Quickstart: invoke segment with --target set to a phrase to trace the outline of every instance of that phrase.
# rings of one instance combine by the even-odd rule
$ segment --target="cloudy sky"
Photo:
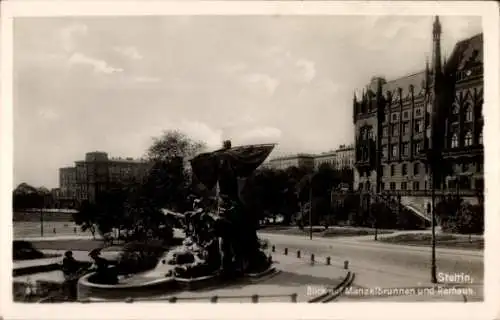
[[[259,16],[172,16],[168,17],[32,18],[17,18],[14,23],[14,183],[26,182],[38,186],[56,187],[58,183],[58,167],[71,165],[88,151],[99,150],[108,152],[111,156],[140,157],[151,143],[151,138],[168,129],[179,129],[194,138],[204,140],[210,148],[219,147],[222,139],[230,138],[236,144],[275,142],[280,145],[273,155],[297,152],[323,152],[353,141],[351,106],[354,90],[364,87],[373,75],[383,75],[389,80],[424,69],[426,57],[430,56],[432,17],[336,16]],[[481,32],[481,19],[470,17],[443,17],[443,52],[450,54],[456,41]]]

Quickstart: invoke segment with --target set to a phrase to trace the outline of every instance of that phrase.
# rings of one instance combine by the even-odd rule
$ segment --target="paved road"
[[[308,237],[277,234],[261,233],[260,237],[267,239],[276,246],[277,250],[276,254],[282,254],[283,248],[288,247],[291,254],[296,254],[296,250],[299,249],[306,253],[313,253],[317,255],[332,257],[332,263],[341,263],[345,260],[349,260],[349,267],[357,274],[354,285],[366,288],[410,288],[430,285],[430,262],[431,254],[428,248],[394,245],[381,243],[353,238],[315,238],[311,241]],[[453,275],[457,274],[470,276],[477,293],[475,299],[482,295],[482,288],[484,272],[483,267],[483,253],[479,251],[443,249],[437,249],[437,266],[438,276]],[[457,283],[457,285],[464,285],[464,283]]]

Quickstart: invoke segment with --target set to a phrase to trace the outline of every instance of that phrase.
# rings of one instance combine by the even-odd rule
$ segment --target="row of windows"
[[[416,133],[420,133],[424,131],[424,123],[422,119],[419,119],[414,121],[414,132]],[[396,124],[391,124],[390,129],[391,127],[391,135],[394,136],[398,136],[400,131],[400,127],[399,123],[394,123]],[[407,122],[403,122],[402,129],[403,136],[410,133],[410,121],[405,121]],[[388,137],[389,135],[389,128],[388,126],[384,126],[382,132],[382,136],[384,137]]]
[[[396,166],[397,165],[393,164],[392,165],[384,167],[384,175],[387,176],[394,176],[396,171]],[[417,163],[413,164],[413,175],[416,176],[420,174],[423,170],[426,170],[425,166],[420,164],[421,163]],[[405,176],[408,175],[409,164],[402,163],[404,164],[401,164],[401,175]]]
[[[468,122],[472,122],[473,120],[473,108],[468,102],[465,108],[465,121]],[[455,117],[456,118],[452,120],[457,120],[458,122],[458,117],[460,113],[460,107],[456,104],[453,105],[452,113]]]
[[[383,182],[380,183],[381,190],[390,190],[392,191],[397,190],[397,186],[396,182],[391,182],[387,184]],[[359,190],[370,190],[371,186],[370,182],[368,180],[366,183],[360,182],[358,186]],[[412,190],[417,190],[415,191],[421,190],[420,182],[418,181],[413,181],[412,184]],[[409,187],[408,182],[401,182],[399,185],[399,190],[409,190],[408,187]],[[427,182],[425,182],[424,185],[424,189],[428,188],[427,187]]]
[[[406,157],[411,155],[410,154],[410,144],[409,142],[405,142],[401,144],[402,156]],[[390,152],[391,158],[397,158],[398,156],[398,144],[391,144],[390,147]],[[422,149],[422,142],[420,141],[414,141],[413,146],[413,148],[414,154],[418,154]],[[383,158],[389,159],[388,146],[383,144],[382,148],[382,152]]]
[[[463,145],[467,147],[473,145],[473,135],[471,131],[467,131],[464,137],[463,141]],[[454,132],[451,138],[451,148],[457,148],[459,147],[459,143],[460,141],[458,133]],[[483,143],[483,134],[482,129],[479,133],[478,138],[478,144],[482,145]]]
[[[399,113],[392,113],[391,116],[391,120],[392,122],[400,120],[399,119]],[[422,114],[422,108],[416,108],[415,111],[415,117],[420,117]],[[410,111],[404,111],[403,114],[403,120],[406,120],[410,118]],[[389,122],[389,113],[385,113],[384,116],[384,122]]]

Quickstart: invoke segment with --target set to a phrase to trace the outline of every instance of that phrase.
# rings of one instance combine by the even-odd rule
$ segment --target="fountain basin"
[[[95,273],[91,273],[84,276],[78,281],[78,301],[91,301],[114,300],[123,301],[129,298],[145,298],[158,296],[183,291],[194,291],[225,286],[236,283],[243,283],[248,282],[248,284],[255,283],[256,281],[263,280],[278,273],[274,266],[270,266],[268,269],[260,273],[248,274],[241,278],[234,279],[233,281],[222,280],[218,274],[194,278],[167,277],[157,278],[146,277],[137,275],[129,279],[127,283],[120,283],[115,285],[99,284],[89,281]]]
[[[78,280],[78,300],[84,300],[92,298],[111,300],[120,300],[128,298],[144,297],[153,296],[167,292],[173,292],[177,287],[177,283],[173,277],[151,278],[137,275],[130,279],[130,281],[113,285],[105,284],[100,284],[89,281],[96,273],[89,273]]]

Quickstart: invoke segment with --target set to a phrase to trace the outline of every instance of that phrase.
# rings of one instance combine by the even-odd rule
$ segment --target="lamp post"
[[[436,248],[435,225],[435,176],[432,164],[430,172],[431,177],[430,182],[431,180],[431,229],[432,234],[431,255],[431,283],[437,283],[436,270]]]
[[[310,175],[309,180],[309,219],[309,235],[311,241],[312,239],[313,232],[312,223],[312,175]]]

